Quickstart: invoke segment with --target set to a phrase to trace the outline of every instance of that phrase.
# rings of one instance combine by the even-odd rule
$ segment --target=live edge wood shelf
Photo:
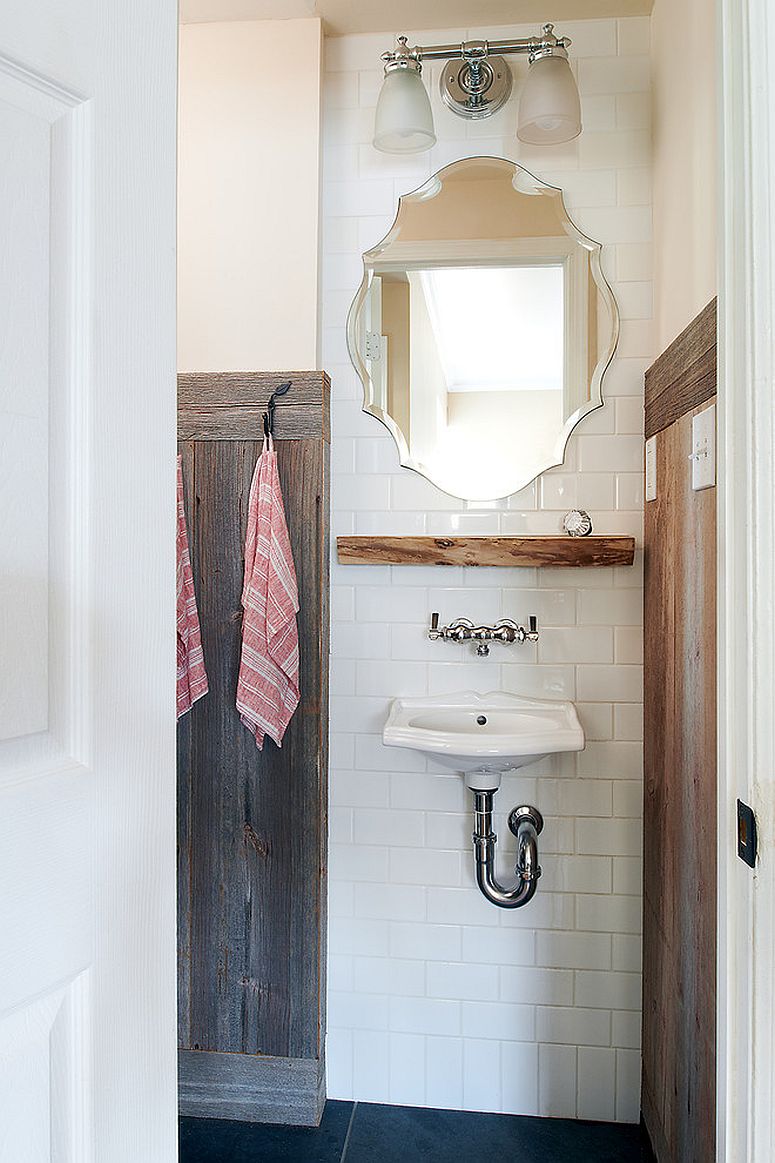
[[[449,537],[417,536],[341,536],[337,538],[338,557],[341,564],[366,565],[370,564],[513,567],[586,567],[628,566],[634,563],[635,538],[624,536],[591,536],[583,537],[533,535],[529,536],[487,536]]]

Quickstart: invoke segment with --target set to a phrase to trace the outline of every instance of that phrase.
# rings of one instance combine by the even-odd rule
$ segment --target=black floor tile
[[[492,1157],[507,1163],[573,1163],[577,1160],[587,1163],[644,1163],[648,1158],[639,1127],[623,1125],[378,1105],[357,1104],[344,1163],[459,1163]]]
[[[352,1102],[328,1101],[319,1128],[307,1128],[245,1123],[211,1119],[185,1118],[180,1119],[180,1163],[340,1163],[353,1108]]]

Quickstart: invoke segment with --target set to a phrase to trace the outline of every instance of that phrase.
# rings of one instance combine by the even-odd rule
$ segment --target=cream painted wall
[[[655,0],[651,23],[653,116],[655,349],[660,353],[716,293],[717,226],[716,221],[716,74],[715,0]]]
[[[182,26],[180,42],[179,246],[179,299],[178,352],[179,370],[282,370],[317,367],[320,104],[322,42],[320,20],[311,18],[288,21],[229,22]],[[277,87],[278,70],[287,64],[292,67],[292,85]]]

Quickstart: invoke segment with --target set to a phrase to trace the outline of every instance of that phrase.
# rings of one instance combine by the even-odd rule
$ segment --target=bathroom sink
[[[384,745],[414,749],[452,769],[470,775],[477,772],[494,774],[521,767],[554,753],[582,750],[586,742],[573,702],[542,700],[501,692],[482,695],[470,691],[458,694],[393,700],[383,732]],[[478,781],[467,780],[469,787],[474,787]]]

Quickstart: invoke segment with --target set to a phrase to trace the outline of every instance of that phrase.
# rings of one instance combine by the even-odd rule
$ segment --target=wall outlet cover
[[[645,501],[651,501],[656,500],[657,494],[657,438],[654,436],[646,441],[645,448]]]
[[[692,422],[692,448],[690,456],[692,467],[692,489],[697,490],[715,486],[716,480],[716,428],[715,405],[711,406],[694,416]]]

